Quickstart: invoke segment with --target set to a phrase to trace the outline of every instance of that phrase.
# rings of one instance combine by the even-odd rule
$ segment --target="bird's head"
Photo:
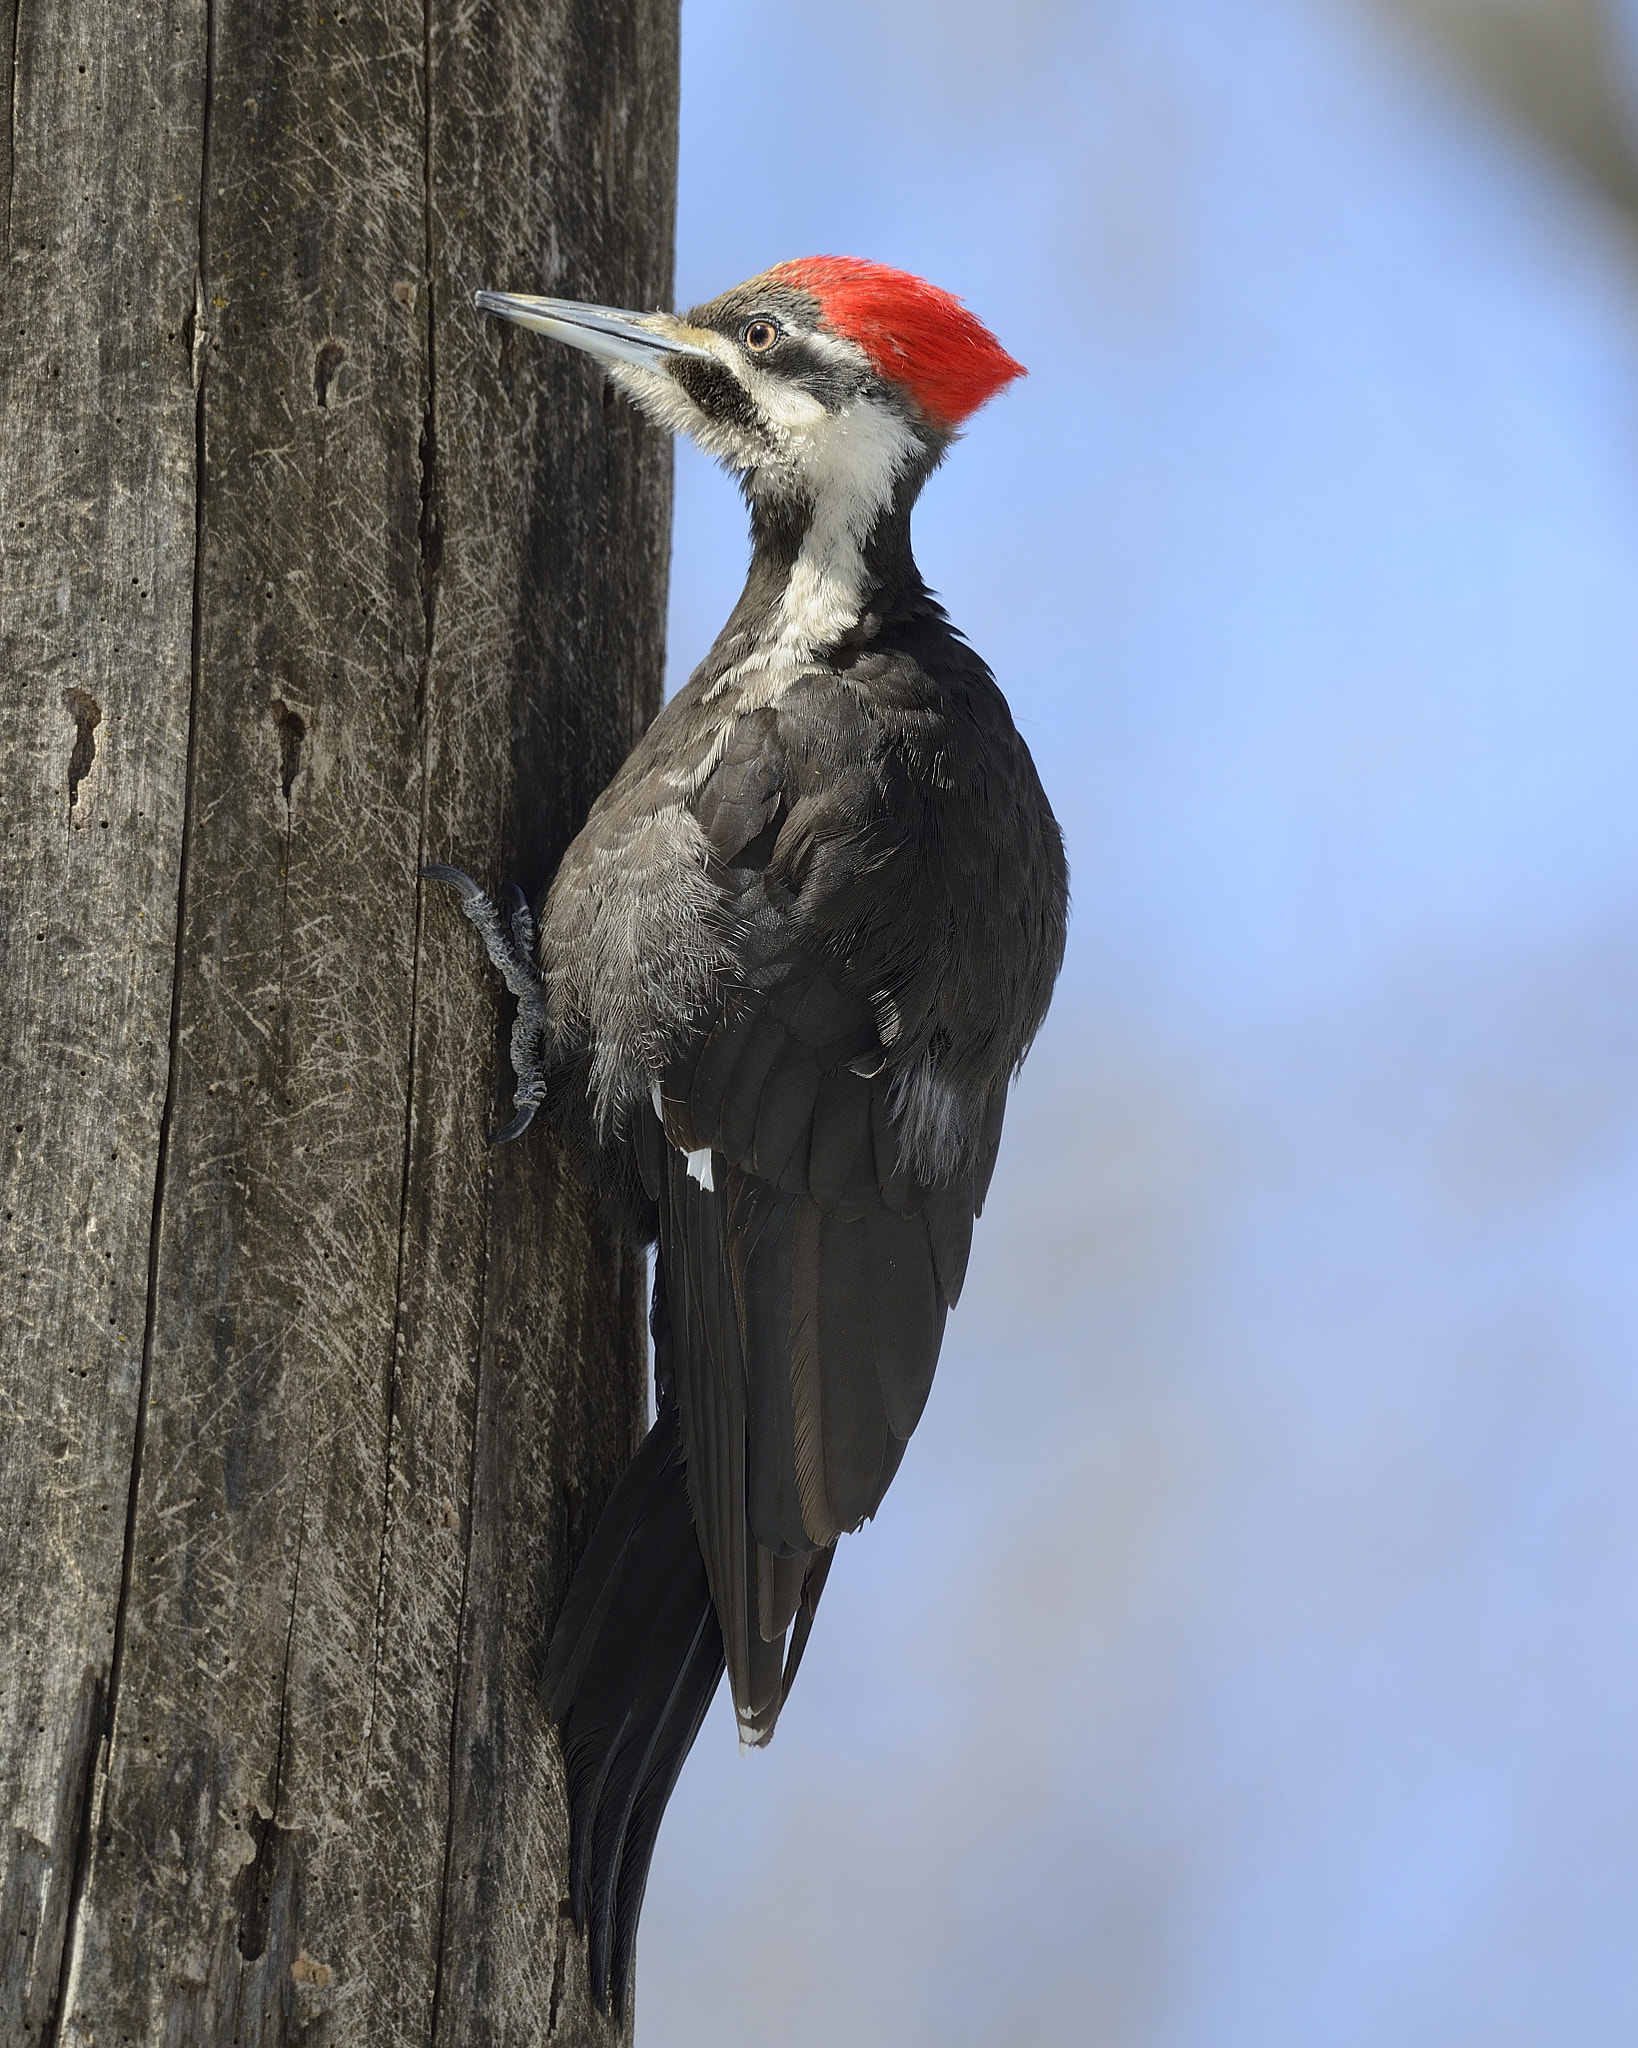
[[[656,422],[685,434],[741,478],[754,501],[798,496],[814,503],[841,495],[876,510],[891,497],[902,478],[918,486],[968,416],[1024,370],[958,298],[907,273],[857,258],[817,257],[782,263],[683,315],[634,313],[558,300],[479,291],[477,305],[599,357],[611,375]]]

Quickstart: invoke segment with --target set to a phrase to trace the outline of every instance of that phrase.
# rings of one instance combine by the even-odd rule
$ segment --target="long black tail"
[[[571,1902],[578,1929],[589,1932],[589,1968],[598,2009],[623,2016],[639,1915],[661,1816],[726,1666],[722,1640],[689,1507],[675,1402],[667,1372],[661,1372],[659,1417],[611,1497],[573,1581],[549,1647],[544,1680],[545,1703],[561,1729],[567,1764],[571,1835]]]

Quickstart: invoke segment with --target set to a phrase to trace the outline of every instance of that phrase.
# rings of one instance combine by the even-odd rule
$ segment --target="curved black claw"
[[[522,1136],[532,1123],[539,1105],[535,1099],[523,1100],[512,1119],[504,1126],[491,1133],[490,1142],[497,1146],[510,1143]]]
[[[421,879],[437,881],[455,888],[464,903],[480,898],[484,893],[476,882],[463,871],[452,866],[441,864],[432,864],[421,867],[418,872]]]
[[[548,1090],[544,1059],[548,1030],[542,981],[533,961],[537,931],[526,895],[514,884],[508,887],[511,909],[507,917],[471,877],[461,870],[444,864],[431,864],[420,869],[421,877],[448,885],[458,893],[460,911],[476,926],[490,958],[519,1004],[511,1035],[511,1061],[518,1086],[514,1094],[515,1116],[491,1138],[495,1144],[512,1142],[528,1129]]]

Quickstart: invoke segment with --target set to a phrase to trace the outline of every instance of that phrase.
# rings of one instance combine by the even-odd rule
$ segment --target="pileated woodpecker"
[[[744,592],[707,656],[624,763],[563,858],[536,925],[521,897],[506,916],[464,874],[442,867],[519,1001],[515,1135],[546,1102],[624,1229],[657,1247],[652,1314],[658,1419],[611,1498],[569,1589],[547,1653],[545,1700],[562,1733],[569,1780],[572,1899],[600,2008],[623,2008],[643,1891],[661,1814],[726,1665],[743,1743],[767,1743],[804,1650],[838,1537],[874,1515],[922,1411],[998,1148],[1007,1088],[1043,1019],[1064,948],[1068,885],[1060,833],[999,688],[920,579],[910,548],[911,506],[966,417],[1022,370],[954,296],[877,263],[823,257],[782,264],[681,317],[481,291],[478,306],[592,354],[649,417],[692,438],[739,477],[750,508],[752,557]]]

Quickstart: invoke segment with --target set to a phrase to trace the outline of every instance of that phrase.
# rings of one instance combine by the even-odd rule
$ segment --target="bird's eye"
[[[743,336],[744,345],[753,353],[762,353],[770,349],[779,336],[780,330],[776,323],[767,319],[758,319],[750,322],[745,329]]]

